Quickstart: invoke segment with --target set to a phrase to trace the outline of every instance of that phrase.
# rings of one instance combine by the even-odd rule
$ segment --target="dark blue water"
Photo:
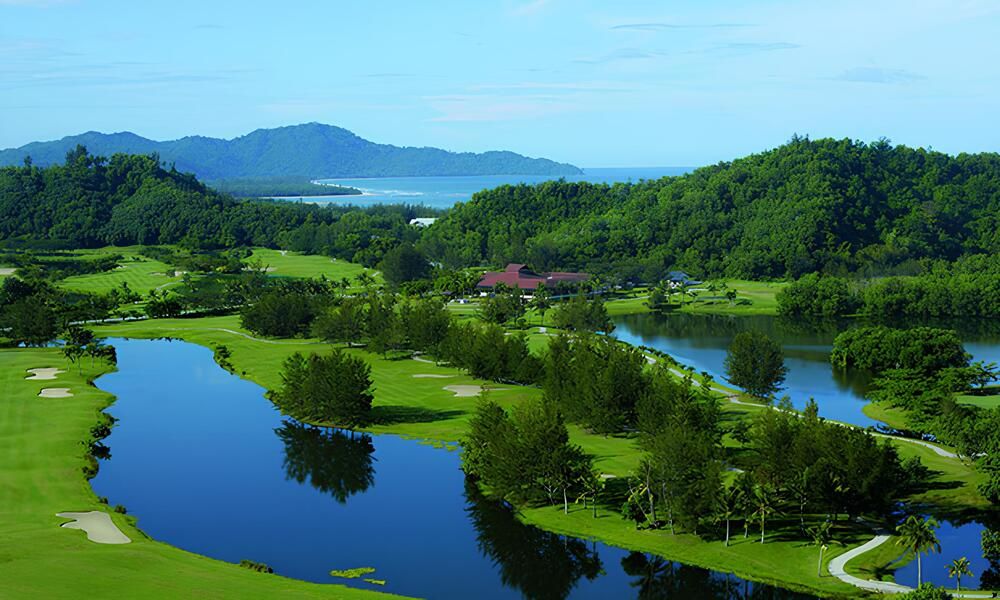
[[[973,577],[963,577],[962,588],[976,589],[984,572],[990,568],[990,563],[983,557],[981,549],[981,537],[984,526],[975,522],[958,524],[943,520],[936,532],[942,548],[942,552],[922,555],[922,581],[953,588],[956,580],[948,577],[947,566],[955,559],[962,557],[969,558]],[[896,571],[894,577],[896,582],[915,587],[917,583],[917,561],[913,560]],[[987,582],[985,588],[995,589],[995,585],[991,585]]]
[[[329,179],[322,182],[356,188],[362,191],[364,195],[301,198],[305,201],[327,204],[332,203],[366,206],[377,204],[419,204],[435,208],[449,208],[458,202],[467,201],[476,192],[506,184],[528,183],[532,184],[560,178],[551,176],[499,175],[493,176],[403,177],[356,179]],[[658,168],[606,168],[586,169],[584,174],[563,176],[568,181],[585,181],[597,183],[636,182],[645,179],[658,179],[665,176],[679,175],[692,171],[687,167],[662,167]]]
[[[249,559],[270,564],[278,574],[317,582],[340,583],[428,598],[766,598],[803,598],[800,595],[601,544],[560,536],[519,523],[504,506],[485,500],[465,485],[457,452],[438,449],[410,440],[309,427],[282,417],[263,396],[263,389],[218,368],[209,349],[177,341],[112,340],[118,351],[119,371],[100,378],[96,384],[119,398],[108,411],[120,420],[106,442],[112,453],[92,483],[96,493],[126,507],[149,536],[190,551],[231,562]],[[374,567],[373,578],[387,580],[386,587],[330,577],[329,570]]]

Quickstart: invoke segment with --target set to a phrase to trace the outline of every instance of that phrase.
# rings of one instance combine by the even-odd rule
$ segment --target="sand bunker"
[[[483,391],[483,387],[478,385],[454,385],[450,386],[446,386],[442,389],[453,392],[456,397],[474,397],[479,395]]]
[[[38,396],[42,398],[65,398],[74,396],[70,392],[70,388],[46,388],[41,390]]]
[[[52,380],[56,379],[58,374],[65,373],[65,371],[57,368],[34,368],[26,370],[33,375],[25,378],[29,380]]]
[[[10,276],[14,274],[16,270],[16,268],[9,268],[3,267],[5,268],[0,268],[0,276]]]
[[[451,378],[455,375],[432,374],[414,374],[413,377],[416,378],[435,378],[440,379]]]
[[[67,512],[59,513],[55,516],[74,520],[63,524],[60,527],[71,529],[77,529],[85,531],[89,540],[97,543],[108,544],[126,544],[131,542],[130,538],[121,532],[107,513],[99,511],[91,511],[89,512]]]

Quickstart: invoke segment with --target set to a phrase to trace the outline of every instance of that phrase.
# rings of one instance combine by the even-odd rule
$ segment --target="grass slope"
[[[54,515],[63,511],[110,510],[98,502],[81,472],[86,462],[82,441],[88,437],[90,428],[98,422],[98,412],[110,403],[113,397],[89,385],[87,380],[100,374],[85,361],[82,376],[54,349],[0,349],[0,383],[4,392],[0,400],[0,525],[0,597],[7,598],[263,598],[284,597],[307,598],[384,598],[388,595],[334,585],[313,584],[249,571],[237,566],[192,554],[146,538],[135,526],[131,518],[111,513],[113,520],[133,542],[124,546],[102,545],[88,541],[82,531],[59,528],[65,520]],[[55,366],[67,370],[55,381],[25,381],[26,368]],[[36,396],[42,387],[71,387],[74,397],[63,399],[41,399]]]
[[[345,277],[352,279],[361,273],[367,271],[377,279],[381,280],[380,276],[376,271],[367,269],[361,265],[320,255],[305,255],[293,252],[286,252],[263,248],[255,248],[249,260],[259,260],[270,269],[271,274],[277,276],[314,278],[324,276],[328,279],[340,280]]]
[[[73,291],[105,294],[127,282],[131,290],[145,297],[153,289],[168,289],[181,283],[183,278],[174,274],[174,268],[159,261],[135,255],[126,254],[124,260],[120,262],[119,268],[106,272],[69,277],[59,282],[61,288]]]

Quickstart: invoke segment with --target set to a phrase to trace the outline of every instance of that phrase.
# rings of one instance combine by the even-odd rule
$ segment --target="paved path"
[[[880,593],[904,593],[912,590],[912,588],[897,583],[867,580],[846,573],[845,568],[847,562],[867,552],[876,548],[889,540],[891,536],[883,532],[877,532],[876,536],[871,540],[836,557],[829,562],[828,568],[831,575],[846,583],[864,590]]]

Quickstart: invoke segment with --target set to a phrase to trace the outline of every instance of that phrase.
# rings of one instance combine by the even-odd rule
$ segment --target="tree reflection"
[[[584,541],[560,536],[519,522],[511,510],[504,505],[484,498],[472,483],[466,482],[467,512],[476,531],[479,549],[498,566],[503,584],[521,591],[525,598],[544,600],[561,600],[567,598],[581,576],[591,581],[603,573],[601,559]]]
[[[285,445],[284,466],[287,478],[303,483],[307,481],[316,489],[331,495],[340,503],[344,503],[350,496],[365,491],[374,484],[375,470],[373,464],[374,446],[370,435],[349,431],[316,428],[287,420],[275,432]]]
[[[636,598],[643,600],[660,600],[690,598],[698,598],[724,600],[802,600],[812,597],[774,587],[752,583],[728,574],[720,573],[668,561],[659,556],[649,555],[638,552],[632,552],[620,561],[624,572],[634,578],[630,585],[637,590]]]

